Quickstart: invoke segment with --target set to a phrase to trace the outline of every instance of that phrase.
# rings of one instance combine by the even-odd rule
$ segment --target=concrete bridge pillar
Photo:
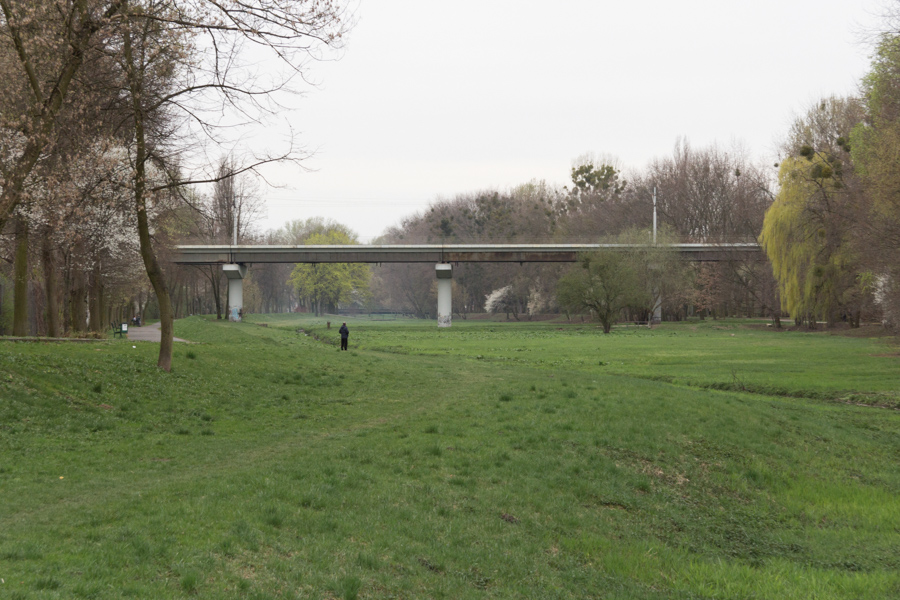
[[[223,271],[228,281],[228,317],[229,321],[240,322],[242,318],[242,311],[243,279],[246,275],[247,271],[247,266],[242,264],[224,264]]]
[[[437,291],[437,296],[438,304],[437,308],[438,322],[438,327],[450,327],[452,318],[452,265],[448,264],[436,264]]]
[[[656,325],[660,324],[662,320],[662,300],[661,296],[658,291],[658,289],[654,288],[654,302],[653,311],[651,317],[651,324]]]

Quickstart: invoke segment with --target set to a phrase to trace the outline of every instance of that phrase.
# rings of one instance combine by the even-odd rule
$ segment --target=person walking
[[[346,322],[344,322],[339,330],[341,338],[341,350],[347,350],[348,348],[349,329],[348,328]]]

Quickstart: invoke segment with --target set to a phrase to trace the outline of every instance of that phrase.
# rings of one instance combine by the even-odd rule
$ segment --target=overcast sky
[[[262,190],[268,208],[261,229],[276,229],[289,220],[323,216],[351,226],[365,243],[434,200],[483,189],[504,189],[536,179],[565,186],[573,159],[586,152],[614,154],[625,168],[643,168],[652,158],[669,156],[679,136],[695,146],[741,143],[761,160],[774,160],[777,144],[793,118],[822,96],[852,94],[868,67],[870,48],[861,42],[861,33],[878,25],[884,0],[757,0],[752,3],[729,0],[636,0],[630,1],[548,0],[358,0],[355,23],[340,60],[314,65],[312,75],[319,85],[295,103],[299,109],[285,117],[314,156],[305,163],[312,172],[283,168],[269,170],[269,178],[287,187]]]

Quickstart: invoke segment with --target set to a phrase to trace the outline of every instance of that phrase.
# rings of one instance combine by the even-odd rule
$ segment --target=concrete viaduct
[[[251,263],[435,263],[438,288],[438,327],[450,327],[452,314],[451,297],[452,263],[468,262],[576,262],[580,253],[600,251],[626,251],[646,246],[637,244],[434,244],[430,245],[344,245],[324,246],[310,245],[288,246],[262,245],[177,245],[172,259],[175,264],[194,265],[221,264],[229,283],[229,320],[240,320],[242,309],[242,281]],[[761,260],[765,257],[757,243],[685,243],[665,245],[692,261]]]

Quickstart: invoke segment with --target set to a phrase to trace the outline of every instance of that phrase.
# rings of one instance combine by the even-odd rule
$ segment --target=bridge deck
[[[351,245],[329,246],[303,245],[296,246],[242,245],[177,245],[172,261],[179,264],[282,263],[417,263],[502,262],[575,262],[579,253],[594,251],[625,251],[646,246],[636,244],[455,244],[451,245]],[[761,260],[765,258],[757,243],[705,244],[699,242],[667,245],[691,261],[715,261],[741,259]]]

